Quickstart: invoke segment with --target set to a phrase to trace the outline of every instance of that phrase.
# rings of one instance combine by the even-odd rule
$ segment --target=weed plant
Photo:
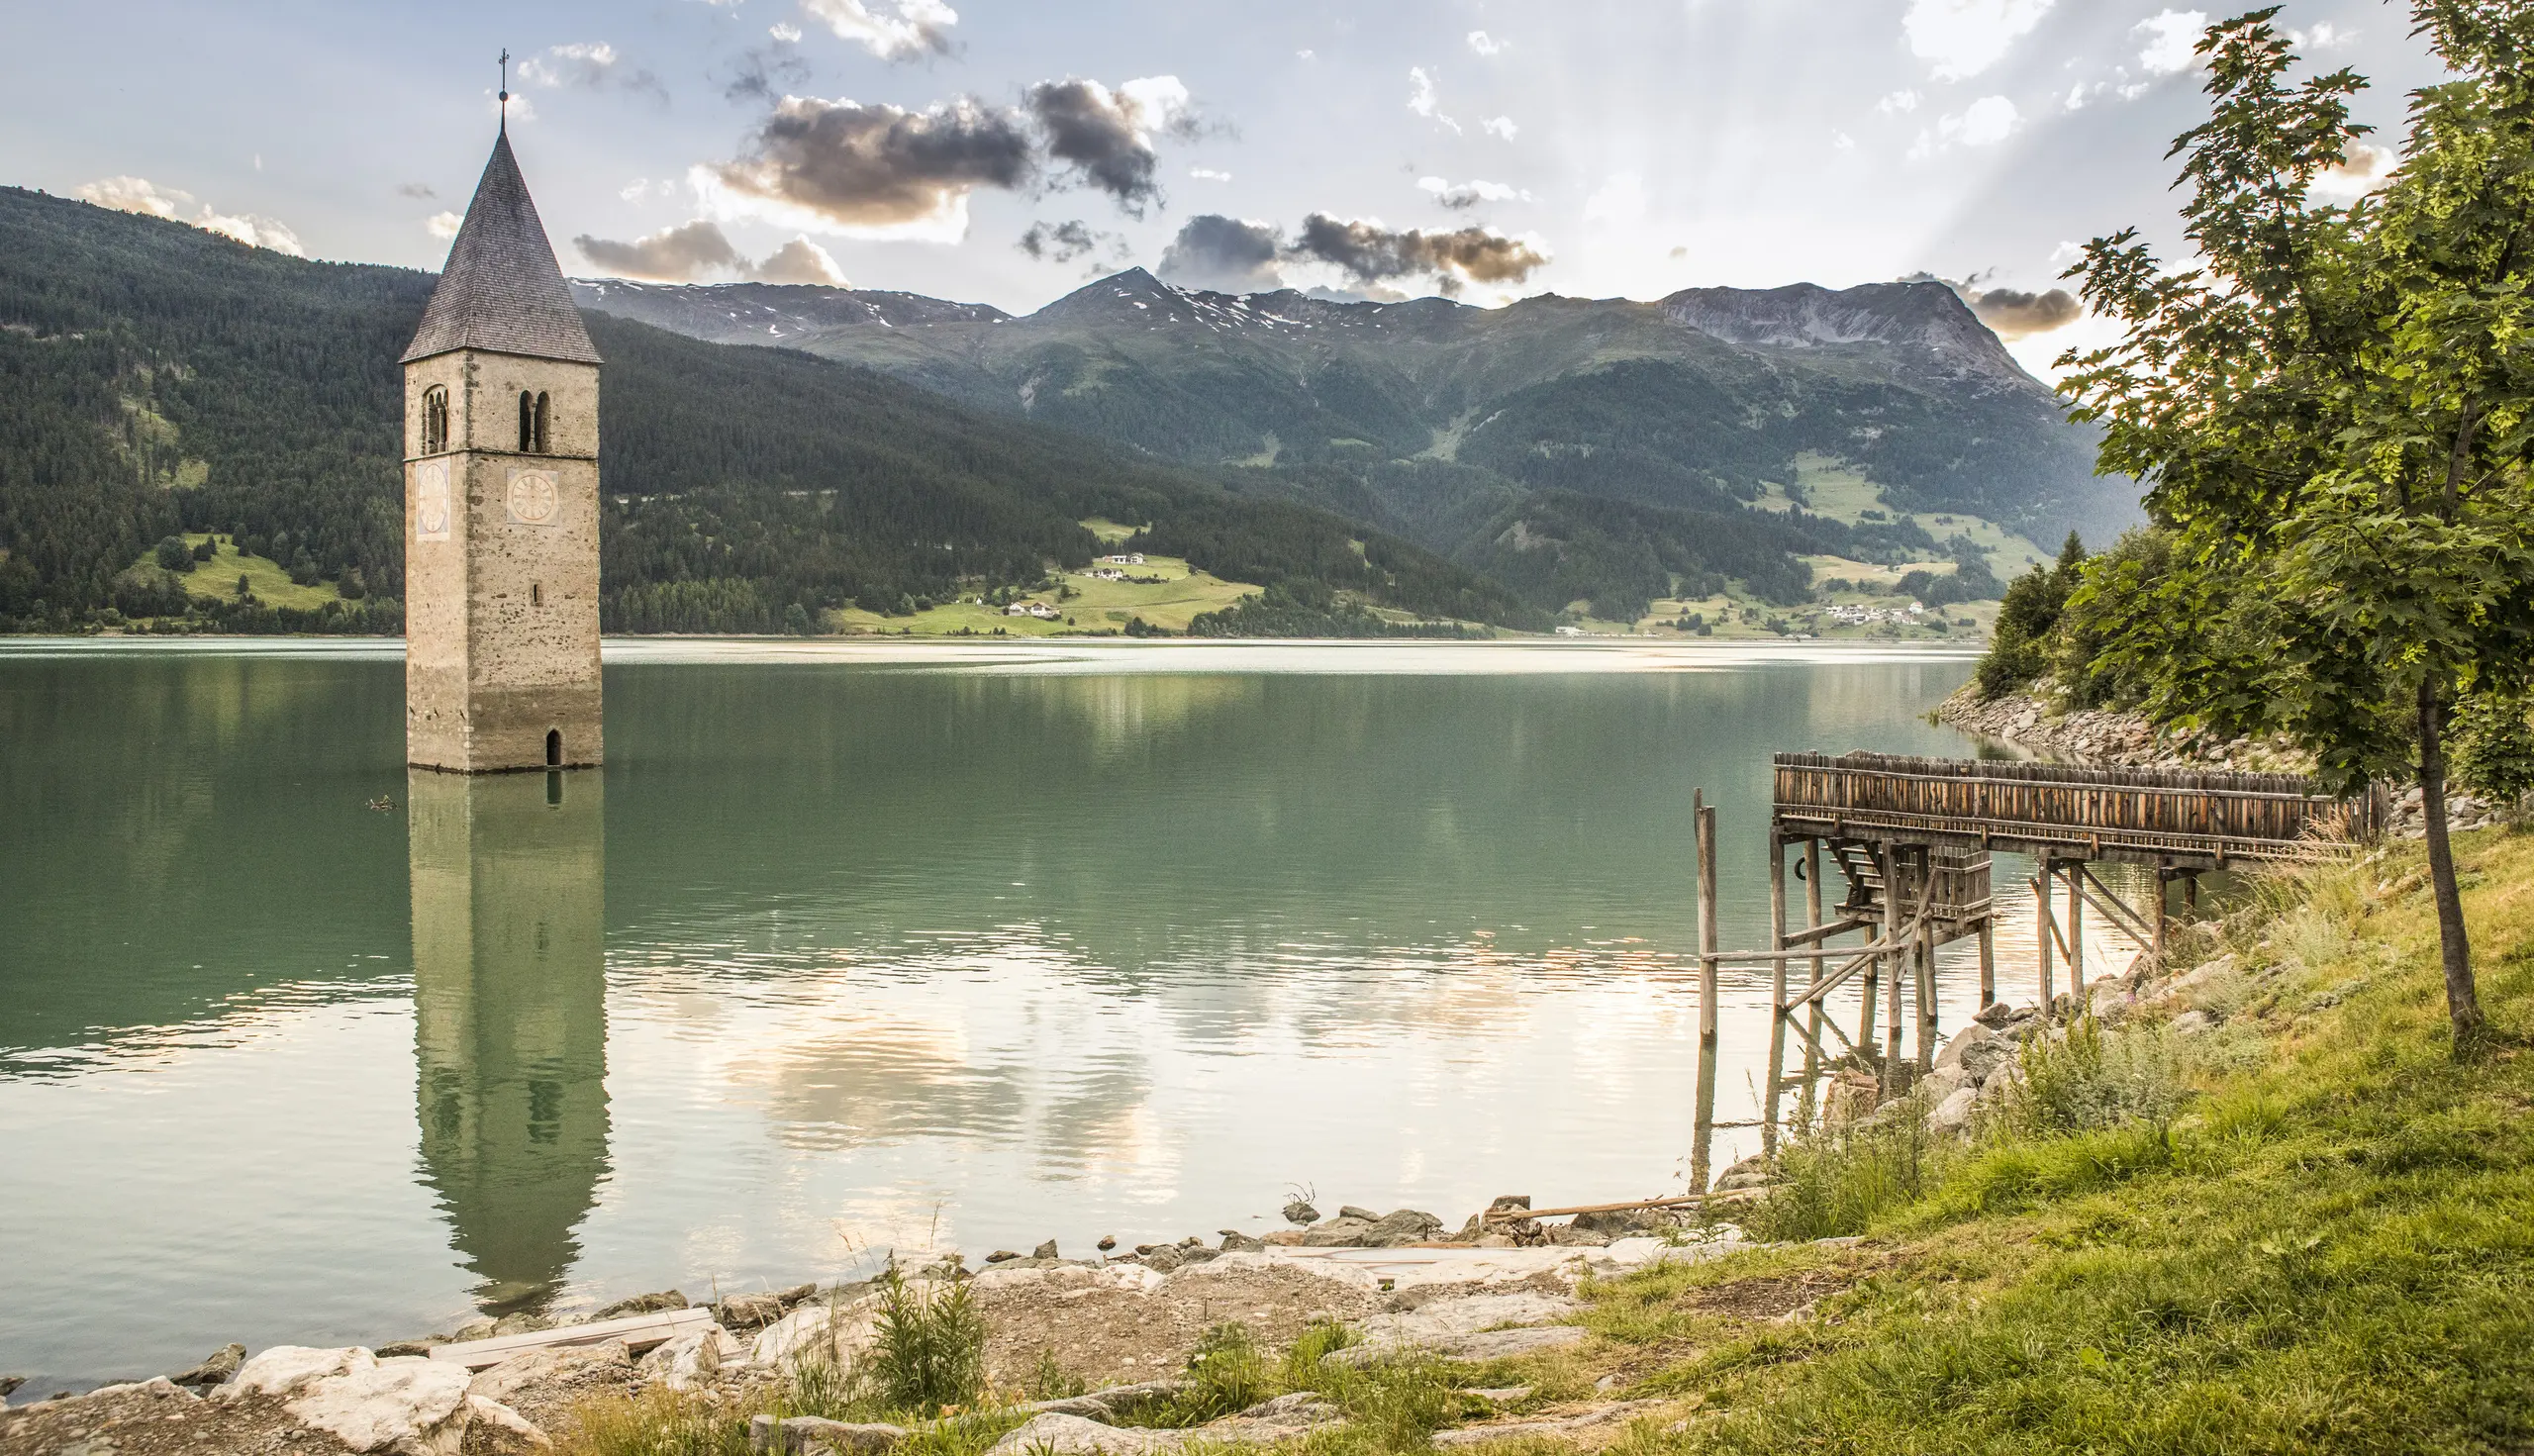
[[[929,1293],[907,1281],[893,1262],[876,1283],[881,1302],[867,1372],[882,1400],[895,1408],[937,1413],[946,1408],[972,1406],[984,1392],[985,1324],[964,1282],[952,1282]]]

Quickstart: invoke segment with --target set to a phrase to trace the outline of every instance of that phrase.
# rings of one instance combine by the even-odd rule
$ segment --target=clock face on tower
[[[514,468],[509,473],[508,508],[511,519],[520,524],[541,526],[553,524],[558,506],[556,473],[550,470]]]
[[[449,463],[445,458],[426,461],[416,466],[415,536],[418,541],[442,541],[450,539],[450,492]]]

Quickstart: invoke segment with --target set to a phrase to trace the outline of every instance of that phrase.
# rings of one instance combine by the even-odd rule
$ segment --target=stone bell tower
[[[570,294],[503,130],[497,141],[417,334],[402,359],[405,372],[405,511],[408,759],[416,767],[470,773],[595,765],[602,761],[598,537],[599,357]]]

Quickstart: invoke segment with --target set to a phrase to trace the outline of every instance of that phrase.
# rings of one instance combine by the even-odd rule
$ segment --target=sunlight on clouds
[[[950,48],[949,29],[958,23],[957,12],[939,0],[896,0],[885,13],[877,12],[863,0],[801,0],[804,13],[826,24],[838,38],[863,46],[872,55],[885,60],[913,59],[929,54],[946,53]]]
[[[1888,94],[1878,101],[1877,110],[1888,115],[1899,115],[1914,112],[1921,103],[1922,98],[1918,92],[1907,88]]]
[[[1975,75],[2001,59],[2016,40],[2032,31],[2052,7],[2053,0],[1912,0],[1903,20],[1903,30],[1913,54],[1930,62],[1936,79],[1955,80]]]
[[[144,177],[121,175],[79,185],[74,193],[89,203],[114,210],[176,221],[255,246],[297,257],[307,257],[306,250],[289,228],[273,220],[252,215],[224,215],[204,203],[194,210],[198,200],[182,190],[160,188]]]
[[[1492,37],[1485,30],[1476,30],[1469,33],[1466,39],[1470,49],[1483,56],[1494,56],[1511,49],[1510,43]]]
[[[2401,158],[2391,148],[2354,142],[2346,150],[2343,161],[2317,175],[2311,185],[2311,192],[2328,201],[2352,202],[2388,184]]]
[[[1482,122],[1481,129],[1483,133],[1509,143],[1514,140],[1518,130],[1516,123],[1509,116],[1498,116]]]
[[[1193,179],[1222,182],[1231,182],[1232,174],[1226,171],[1201,166],[1189,167],[1188,175]]]
[[[1945,140],[1973,146],[1994,145],[2006,139],[2015,131],[2020,121],[2019,111],[2005,96],[1994,95],[1976,100],[1957,118],[1949,116],[1939,122],[1938,130]]]
[[[432,238],[444,241],[453,239],[461,226],[462,219],[458,213],[444,211],[434,215],[425,221],[425,229]]]
[[[777,23],[768,27],[768,35],[779,44],[788,45],[796,45],[804,39],[804,33],[800,27],[787,23]]]
[[[2193,67],[2198,59],[2193,51],[2209,25],[2206,13],[2198,11],[2176,11],[2168,9],[2134,26],[2131,35],[2145,38],[2138,61],[2151,75],[2175,75]]]

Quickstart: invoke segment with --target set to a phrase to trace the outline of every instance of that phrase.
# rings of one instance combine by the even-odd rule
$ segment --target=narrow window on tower
[[[423,404],[422,440],[421,453],[427,455],[446,452],[448,440],[448,425],[447,392],[444,386],[434,386],[426,391]]]
[[[549,437],[549,395],[544,392],[537,392],[534,413],[535,433],[535,452],[542,454],[550,451]]]
[[[535,447],[535,396],[532,392],[522,391],[519,401],[519,451],[523,453],[533,452]]]
[[[532,584],[532,607],[542,607],[542,599],[541,584]]]

